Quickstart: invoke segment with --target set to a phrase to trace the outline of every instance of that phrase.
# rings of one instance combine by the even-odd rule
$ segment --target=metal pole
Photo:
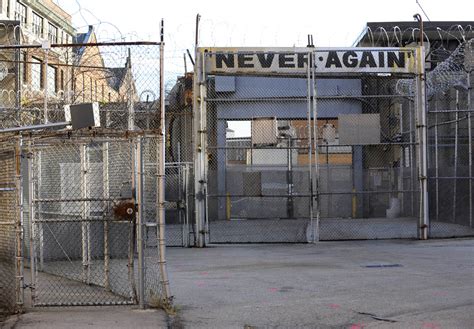
[[[36,203],[39,210],[38,213],[38,220],[41,222],[38,224],[39,234],[39,253],[40,263],[39,270],[43,271],[44,267],[44,234],[43,225],[41,221],[42,220],[41,203]],[[36,178],[37,180],[37,197],[39,198],[41,197],[42,179],[42,151],[38,151],[38,155],[36,164],[37,172],[38,173]]]
[[[470,176],[469,183],[469,219],[470,227],[473,228],[473,198],[474,200],[473,193],[473,171],[472,173],[473,167],[473,151],[472,121],[471,112],[468,112],[468,148],[469,178]],[[467,102],[468,110],[471,111],[471,98],[472,94],[471,93],[472,89],[471,82],[471,72],[467,73],[468,94],[468,98]]]
[[[206,92],[205,69],[204,65],[205,61],[205,54],[196,49],[196,63],[194,73],[193,89],[194,101],[193,100],[195,141],[194,149],[195,175],[195,214],[196,226],[195,230],[197,247],[204,247],[206,238],[205,226],[207,209],[206,197],[207,191],[207,116],[205,96]]]
[[[311,124],[312,102],[312,91],[311,84],[312,80],[311,75],[312,51],[307,54],[308,63],[307,61],[307,119],[308,129],[307,134],[308,146],[308,168],[310,197],[309,202],[309,211],[310,223],[309,227],[310,231],[310,237],[309,242],[314,243],[314,239],[315,235],[314,230],[314,220],[313,185],[313,174],[312,170],[313,166],[312,149],[313,143],[312,128]]]
[[[139,304],[141,308],[145,308],[145,270],[143,238],[143,226],[144,222],[143,213],[143,179],[144,167],[143,163],[142,140],[140,137],[138,137],[135,146],[137,175],[136,176],[137,179],[136,184],[136,192],[137,200],[136,198],[137,210],[136,216],[137,234],[137,241],[138,263],[138,275],[139,285],[138,290],[139,300]]]
[[[438,222],[439,218],[439,178],[438,180],[439,174],[439,161],[438,140],[438,115],[434,113],[435,117],[435,128],[434,126],[435,132],[435,176],[436,174],[435,183],[435,192],[436,212],[435,217]],[[437,111],[438,103],[438,99],[436,98],[434,100],[435,104],[435,108]]]
[[[129,47],[128,52],[127,66],[128,82],[128,93],[127,91],[128,97],[128,130],[134,130],[135,128],[135,116],[133,100],[133,93],[132,76],[131,55],[131,51]]]
[[[189,199],[190,173],[190,169],[188,164],[186,164],[184,170],[184,179],[185,207],[185,235],[186,237],[184,241],[185,242],[184,247],[189,247],[190,243],[189,228],[189,216],[190,218],[189,209]]]
[[[413,160],[414,156],[413,138],[414,136],[415,129],[413,123],[413,108],[412,103],[413,102],[409,101],[409,152],[410,174],[410,190],[414,191],[414,184],[415,178],[414,169],[415,171],[414,165],[415,165]],[[413,191],[411,194],[410,212],[413,216],[415,213],[415,197]]]
[[[44,122],[46,125],[49,121],[48,116],[48,112],[47,108],[48,104],[47,100],[48,96],[48,62],[49,48],[46,48],[45,51],[44,72],[43,82],[44,84],[44,93],[43,106]]]
[[[455,136],[454,145],[454,177],[452,181],[453,181],[453,194],[452,217],[452,222],[455,223],[456,221],[456,215],[457,205],[456,207],[457,199],[457,180],[458,154],[458,146],[459,124],[459,112],[458,114],[459,106],[459,91],[457,90],[454,92],[456,93],[455,116],[455,127],[454,132]]]
[[[314,235],[313,242],[320,241],[320,201],[319,188],[320,176],[318,144],[318,121],[317,95],[316,74],[316,51],[313,50],[312,54],[311,69],[312,75],[313,97],[312,107],[313,117],[313,133],[315,156],[315,166],[314,164],[315,172],[313,184],[314,182],[315,186],[313,187],[314,197],[312,194],[312,199],[316,200],[316,226],[314,230]]]
[[[129,224],[129,242],[128,265],[128,274],[129,282],[131,286],[131,297],[134,302],[138,302],[136,286],[135,277],[134,263],[135,251],[136,225],[135,220],[131,220]],[[136,197],[136,180],[137,166],[135,152],[135,145],[133,141],[130,141],[129,148],[132,166],[131,178],[132,196],[135,203]]]
[[[159,252],[159,265],[161,277],[161,282],[163,289],[165,302],[171,305],[171,296],[166,263],[165,218],[165,169],[166,153],[165,149],[166,143],[166,120],[164,77],[164,21],[162,18],[161,23],[161,29],[160,33],[161,37],[160,48],[160,111],[161,115],[160,120],[159,153],[157,158],[158,168],[158,227],[159,233],[157,231]]]
[[[30,249],[30,260],[31,282],[32,286],[31,293],[31,304],[34,305],[36,296],[35,292],[35,288],[37,284],[36,277],[36,259],[35,240],[36,236],[35,223],[35,208],[33,203],[35,190],[35,180],[36,178],[34,174],[35,156],[32,149],[31,140],[28,143],[28,151],[29,153],[27,165],[28,167],[28,195],[29,217],[30,239],[29,243]]]
[[[87,207],[88,209],[87,201],[83,201],[82,204],[81,214],[81,218],[83,221],[81,225],[82,245],[82,257],[83,275],[83,279],[88,285],[90,281],[89,251],[89,240],[88,227],[89,223],[87,222],[88,214]],[[80,173],[81,177],[81,199],[88,199],[88,182],[87,147],[84,143],[80,147],[80,159],[81,169]]]
[[[109,278],[110,274],[110,258],[109,235],[109,226],[108,211],[109,213],[108,201],[104,201],[103,208],[104,206],[104,221],[103,225],[104,233],[104,286],[107,291],[110,291],[110,282]],[[109,189],[109,143],[105,142],[103,145],[103,150],[102,154],[103,160],[103,195],[104,199],[109,199],[110,192]],[[108,127],[109,111],[106,114],[106,127]]]
[[[22,309],[24,302],[24,283],[23,260],[23,193],[21,171],[22,140],[21,136],[16,142],[15,149],[15,163],[16,175],[15,179],[16,191],[16,214],[15,218],[16,234],[16,302],[18,310]]]
[[[418,160],[420,192],[420,210],[418,230],[419,230],[418,234],[420,239],[424,240],[428,239],[429,233],[429,224],[428,201],[427,178],[427,146],[426,139],[427,135],[426,112],[425,79],[425,72],[424,47],[418,47],[416,54],[417,73],[416,77],[417,87],[417,104],[416,108],[417,116],[417,125],[416,123],[418,142],[417,140],[418,156]]]

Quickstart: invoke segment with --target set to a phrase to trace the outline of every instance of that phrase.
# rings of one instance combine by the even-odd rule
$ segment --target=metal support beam
[[[205,54],[198,49],[196,50],[196,63],[194,72],[193,87],[193,92],[194,98],[193,102],[194,120],[194,152],[195,182],[195,242],[197,247],[205,247],[207,238],[207,175],[207,106],[206,102],[207,86],[205,76]]]
[[[418,235],[419,239],[425,240],[428,239],[430,222],[429,221],[428,196],[427,175],[427,133],[426,110],[426,97],[425,93],[426,89],[425,84],[425,56],[423,47],[418,47],[416,50],[416,65],[417,69],[416,80],[416,120],[417,142],[418,172],[418,177],[420,190],[419,199],[419,216]]]

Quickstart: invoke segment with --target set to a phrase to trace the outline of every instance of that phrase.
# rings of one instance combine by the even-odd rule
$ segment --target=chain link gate
[[[96,43],[94,33],[80,34],[79,44],[55,44],[48,48],[37,45],[13,45],[0,47],[1,61],[12,67],[16,79],[5,78],[0,85],[3,109],[0,118],[3,137],[9,131],[15,131],[23,142],[21,169],[24,210],[19,212],[18,221],[23,215],[24,247],[29,277],[26,285],[20,284],[20,290],[31,287],[33,305],[110,305],[138,303],[168,307],[172,303],[166,269],[165,246],[164,210],[163,191],[158,193],[158,187],[164,186],[164,167],[165,129],[164,110],[163,56],[163,43],[148,42]],[[70,129],[74,124],[73,106],[91,102],[94,106],[94,128]]]
[[[311,97],[314,88],[309,67],[300,77],[290,73],[274,77],[263,74],[242,75],[236,73],[231,69],[201,77],[205,90],[199,97],[205,100],[207,123],[207,177],[206,205],[208,222],[205,230],[209,231],[209,243],[305,242],[314,238],[311,228],[313,223],[312,193],[313,155],[311,139],[313,127],[311,121],[313,111]],[[204,61],[207,62],[221,55],[217,52],[204,52]],[[244,55],[268,57],[276,54],[248,51]],[[298,56],[306,62],[312,54],[304,49]],[[230,128],[234,128],[240,136],[233,137]]]
[[[412,48],[356,48],[352,49],[284,48],[241,48],[199,48],[195,75],[195,140],[196,146],[195,177],[198,246],[206,243],[279,242],[309,242],[319,240],[329,240],[427,237],[428,223],[426,176],[426,133],[422,50]],[[414,87],[407,91],[402,88],[408,80]]]

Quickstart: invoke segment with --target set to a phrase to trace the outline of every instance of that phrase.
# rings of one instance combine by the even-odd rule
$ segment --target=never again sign
[[[239,73],[254,74],[306,74],[308,70],[308,63],[315,65],[317,73],[395,73],[415,73],[415,62],[414,49],[393,48],[381,49],[360,48],[342,49],[315,49],[311,50],[299,48],[281,49],[265,49],[259,48],[253,49],[216,48],[205,51],[206,61],[206,69],[207,73],[235,74]]]

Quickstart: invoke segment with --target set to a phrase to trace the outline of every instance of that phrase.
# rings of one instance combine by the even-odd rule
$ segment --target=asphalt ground
[[[168,248],[167,254],[169,274],[178,315],[170,318],[162,310],[141,310],[131,306],[107,307],[34,308],[22,315],[12,317],[2,324],[2,328],[236,328],[412,328],[431,329],[474,328],[474,239],[454,239],[425,241],[403,240],[323,242],[315,244],[216,245],[203,249]]]
[[[401,240],[323,242],[313,245],[223,245],[200,249],[169,248],[167,254],[172,289],[179,312],[178,325],[191,328],[415,328],[431,329],[452,328],[474,328],[474,240],[470,239],[431,241]]]

